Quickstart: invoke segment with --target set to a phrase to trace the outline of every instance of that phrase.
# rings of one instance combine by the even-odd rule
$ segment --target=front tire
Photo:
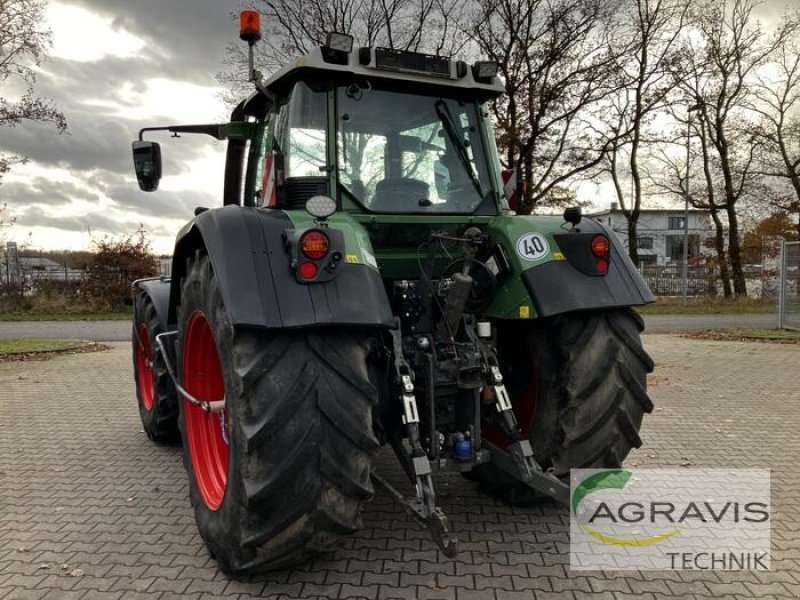
[[[225,400],[225,411],[208,414],[186,400],[181,401],[181,427],[184,438],[184,462],[189,475],[190,495],[200,533],[222,569],[229,574],[242,574],[288,567],[334,549],[341,537],[359,529],[361,504],[374,494],[370,481],[371,458],[378,445],[372,430],[372,410],[378,394],[367,378],[368,335],[356,335],[345,329],[277,331],[232,328],[223,304],[218,283],[207,255],[199,254],[187,264],[178,314],[179,327],[178,356],[184,387],[199,400]]]
[[[640,447],[642,443],[639,433],[644,413],[652,412],[653,405],[646,391],[646,376],[654,369],[653,361],[642,346],[640,334],[645,327],[641,317],[630,308],[566,314],[530,326],[522,336],[517,325],[500,325],[498,337],[498,352],[512,403],[522,430],[530,439],[538,463],[566,482],[571,468],[619,468],[631,449]],[[513,504],[528,504],[537,497],[532,489],[492,465],[481,465],[472,475],[486,490]],[[496,444],[505,445],[505,441],[497,429],[487,424],[485,436]]]

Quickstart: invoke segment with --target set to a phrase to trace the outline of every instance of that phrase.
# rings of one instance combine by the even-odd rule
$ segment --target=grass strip
[[[636,308],[640,313],[646,315],[670,315],[693,314],[770,314],[776,312],[776,301],[771,299],[744,299],[734,300],[699,298],[690,298],[687,304],[683,305],[680,298],[659,298],[656,303]]]
[[[110,320],[119,321],[130,320],[132,317],[132,310],[102,311],[50,312],[10,312],[0,313],[0,321],[4,322],[15,321],[99,321]]]
[[[61,351],[75,349],[82,346],[86,343],[78,340],[62,339],[12,339],[10,340],[0,340],[0,356]]]

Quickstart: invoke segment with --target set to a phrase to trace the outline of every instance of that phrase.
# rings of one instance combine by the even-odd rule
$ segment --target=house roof
[[[61,269],[64,267],[51,259],[40,257],[21,257],[18,258],[20,264],[25,268],[40,268],[50,270]]]

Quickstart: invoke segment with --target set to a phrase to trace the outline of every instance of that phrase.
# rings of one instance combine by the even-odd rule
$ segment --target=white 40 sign
[[[548,254],[549,250],[549,246],[544,236],[537,233],[530,232],[524,235],[519,238],[517,244],[517,253],[524,259],[532,261],[539,260]]]

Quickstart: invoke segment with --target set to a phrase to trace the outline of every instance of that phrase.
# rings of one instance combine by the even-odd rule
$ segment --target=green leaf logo
[[[590,494],[596,491],[606,489],[624,489],[631,477],[631,472],[624,470],[609,470],[596,473],[586,478],[574,489],[571,500],[571,507],[573,516],[581,530],[604,544],[627,546],[648,546],[661,542],[681,532],[678,527],[662,535],[635,539],[628,539],[604,534],[592,528],[578,520],[578,508],[584,499]]]
[[[631,472],[623,470],[610,470],[596,473],[583,480],[574,491],[571,502],[573,514],[577,517],[577,508],[585,497],[595,491],[606,489],[623,489],[631,477]]]

